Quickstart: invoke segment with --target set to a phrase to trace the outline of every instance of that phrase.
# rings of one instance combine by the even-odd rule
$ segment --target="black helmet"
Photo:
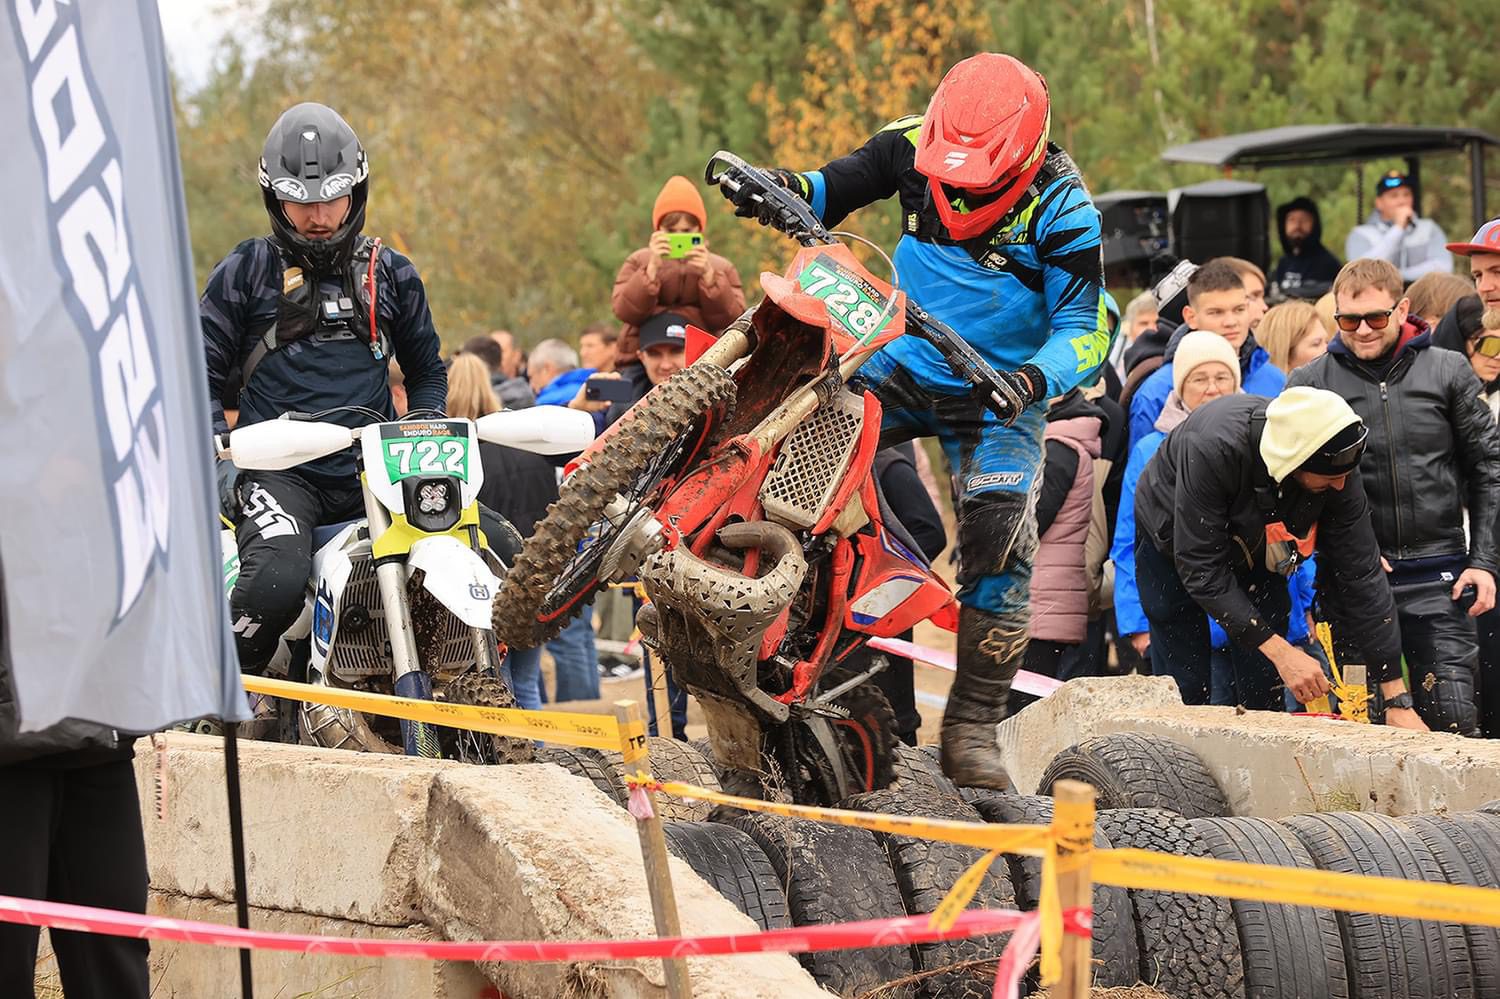
[[[333,109],[318,103],[300,103],[282,114],[268,133],[259,167],[259,181],[276,240],[308,269],[329,274],[347,265],[364,222],[368,190],[368,166],[365,152],[352,128]],[[285,200],[307,205],[330,201],[345,195],[351,196],[350,210],[342,226],[327,240],[311,240],[296,233],[280,203]]]

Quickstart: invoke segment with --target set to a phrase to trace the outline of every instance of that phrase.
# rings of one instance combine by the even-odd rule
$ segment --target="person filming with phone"
[[[670,311],[690,323],[716,336],[745,310],[746,302],[740,276],[731,261],[710,251],[706,231],[707,211],[697,187],[685,177],[675,175],[662,187],[652,209],[652,232],[646,246],[631,253],[618,272],[612,295],[613,313],[624,325],[616,342],[616,369],[644,395],[653,383],[639,357],[641,326],[652,317]]]

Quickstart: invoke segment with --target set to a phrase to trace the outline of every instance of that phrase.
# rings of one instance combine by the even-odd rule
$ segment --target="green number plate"
[[[823,301],[831,316],[851,334],[861,340],[873,339],[888,325],[891,317],[885,313],[886,299],[876,289],[825,254],[820,254],[807,264],[798,277],[798,283],[804,293]]]
[[[455,476],[465,481],[469,480],[470,443],[466,424],[461,422],[435,422],[393,425],[382,427],[382,446],[388,479],[394,483],[410,477],[427,476]]]

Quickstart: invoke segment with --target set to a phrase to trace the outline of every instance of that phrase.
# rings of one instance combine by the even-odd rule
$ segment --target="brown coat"
[[[617,353],[620,363],[634,363],[637,359],[639,326],[652,316],[669,311],[678,313],[700,328],[717,336],[745,310],[745,298],[740,277],[734,266],[724,257],[710,253],[709,259],[718,276],[713,289],[705,289],[681,259],[660,259],[656,281],[647,280],[645,267],[651,252],[647,247],[632,253],[625,261],[616,278],[612,298],[613,313],[624,325],[617,342]]]

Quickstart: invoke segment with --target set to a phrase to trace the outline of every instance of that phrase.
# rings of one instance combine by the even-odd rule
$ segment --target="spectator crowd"
[[[1269,274],[1249,260],[1232,257],[1180,262],[1122,308],[1106,298],[1113,340],[1104,366],[1090,383],[1046,403],[1045,462],[1036,490],[1037,537],[1027,670],[1060,678],[1134,671],[1171,676],[1187,703],[1295,711],[1331,692],[1331,661],[1364,664],[1390,723],[1500,737],[1500,611],[1495,611],[1500,458],[1500,219],[1464,243],[1451,243],[1434,221],[1416,215],[1410,181],[1394,171],[1379,179],[1370,215],[1347,234],[1343,262],[1325,243],[1320,208],[1308,197],[1293,198],[1274,212],[1282,253]],[[573,342],[549,338],[526,350],[510,330],[498,330],[466,340],[450,362],[450,414],[476,417],[495,410],[551,403],[591,412],[600,432],[683,365],[688,328],[720,333],[747,305],[735,264],[710,250],[707,209],[692,181],[673,176],[656,198],[645,243],[622,262],[613,288],[611,318],[584,327]],[[650,662],[626,653],[638,600],[629,590],[606,593],[546,648],[556,665],[555,699],[597,699],[601,677],[651,676]],[[485,444],[487,503],[527,535],[557,494],[558,471],[548,460]],[[892,508],[935,559],[947,543],[924,448],[907,446],[883,455],[876,468]],[[910,661],[899,661],[882,676],[904,739],[914,743],[919,724]],[[520,704],[535,707],[548,699],[536,650],[513,655],[509,664]],[[685,738],[687,696],[664,678],[673,735]],[[589,388],[604,380],[624,383],[606,395]],[[1319,621],[1331,624],[1331,644],[1319,639]],[[1467,277],[1452,271],[1454,256],[1469,264]],[[1012,713],[1031,700],[1014,693]]]

